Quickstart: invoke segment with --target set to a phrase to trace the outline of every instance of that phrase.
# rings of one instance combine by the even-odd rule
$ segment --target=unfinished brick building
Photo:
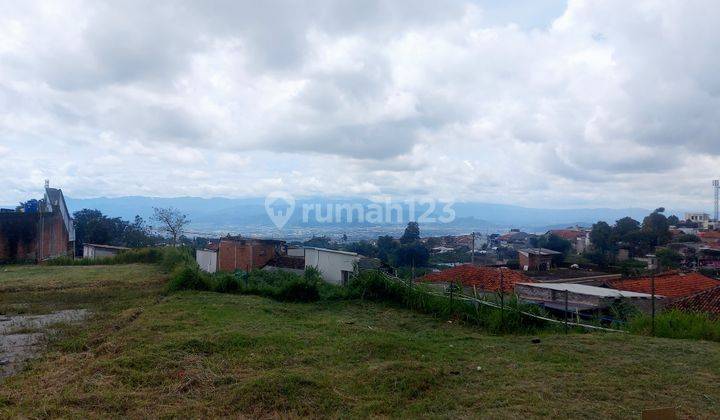
[[[235,237],[221,238],[218,249],[217,266],[218,271],[231,272],[238,270],[246,271],[262,268],[277,256],[284,254],[284,242],[277,240],[254,239]]]
[[[61,190],[47,187],[43,200],[36,201],[37,205],[0,212],[0,262],[36,262],[60,256],[74,256],[74,250],[75,230],[71,219]]]

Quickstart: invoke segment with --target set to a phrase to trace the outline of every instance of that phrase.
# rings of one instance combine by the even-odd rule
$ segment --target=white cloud
[[[720,81],[717,77],[720,4],[713,1],[572,1],[536,22],[522,12],[535,2],[492,3],[413,1],[227,2],[208,7],[206,2],[77,2],[19,2],[0,13],[0,161],[0,202],[14,202],[37,190],[46,176],[73,196],[142,194],[146,195],[253,196],[284,187],[296,194],[429,196],[546,206],[642,206],[709,207],[709,183],[720,160]]]

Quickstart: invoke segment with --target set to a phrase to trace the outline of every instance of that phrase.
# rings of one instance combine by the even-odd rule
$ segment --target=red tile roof
[[[720,287],[717,287],[680,299],[667,306],[667,309],[677,309],[685,311],[706,313],[716,318],[720,318]]]
[[[555,235],[567,240],[573,241],[586,236],[586,232],[567,229],[559,229],[557,230],[550,230],[548,233]]]
[[[504,268],[481,267],[465,264],[445,270],[439,272],[431,273],[423,277],[420,281],[457,283],[455,282],[459,281],[465,286],[475,286],[479,289],[487,291],[498,291],[500,288],[500,273],[502,270],[503,280],[503,291],[508,292],[513,292],[515,283],[533,283],[534,281],[529,277],[519,272]]]
[[[698,273],[691,273],[683,274],[676,272],[671,272],[655,276],[655,291],[656,295],[664,296],[670,298],[678,298],[685,297],[710,289],[720,286],[720,281],[715,280]],[[651,293],[651,277],[642,277],[640,278],[625,279],[613,280],[608,283],[610,287],[621,290],[645,293]]]

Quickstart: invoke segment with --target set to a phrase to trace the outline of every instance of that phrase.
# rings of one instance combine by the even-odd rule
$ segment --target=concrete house
[[[82,259],[91,259],[107,257],[111,257],[116,255],[123,251],[131,249],[126,247],[85,243],[83,246],[83,252]]]
[[[526,248],[518,251],[519,267],[525,271],[538,271],[549,270],[552,266],[552,260],[554,256],[562,254],[559,252],[544,248]]]
[[[344,285],[348,283],[351,275],[362,257],[358,253],[341,251],[322,248],[306,247],[304,249],[305,267],[313,267],[319,270],[324,280],[330,283]]]

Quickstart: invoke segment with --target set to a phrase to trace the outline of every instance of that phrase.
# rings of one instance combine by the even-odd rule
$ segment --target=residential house
[[[549,309],[564,312],[567,304],[567,311],[583,315],[598,314],[607,309],[617,302],[625,302],[647,312],[651,310],[651,301],[652,295],[645,293],[618,290],[582,284],[566,283],[519,283],[514,286],[519,299],[529,303],[534,303]],[[656,295],[656,299],[663,300],[662,296]]]
[[[358,253],[342,251],[313,247],[304,247],[304,254],[305,268],[312,267],[318,270],[321,274],[324,280],[330,283],[346,285],[349,282],[350,276],[355,270],[357,265],[362,258]]]
[[[657,275],[654,279],[654,291],[656,295],[664,296],[671,300],[687,297],[720,286],[720,281],[705,276],[697,272],[683,273],[674,271]],[[606,283],[606,286],[617,290],[644,293],[652,293],[653,289],[653,277],[640,277],[638,278],[612,280]]]
[[[98,258],[111,257],[116,255],[123,251],[131,249],[126,247],[106,245],[83,243],[83,252],[82,259],[93,259]]]
[[[50,188],[46,181],[44,198],[40,200],[30,200],[30,204],[18,209],[0,212],[0,261],[40,261],[61,256],[74,256],[75,227],[66,205],[62,190]]]
[[[520,272],[504,268],[498,268],[482,266],[476,266],[468,264],[463,264],[441,271],[427,274],[419,280],[423,282],[446,284],[455,284],[459,283],[468,288],[474,288],[478,293],[491,292],[497,293],[501,290],[506,293],[512,293],[516,283],[533,283],[534,281],[529,277]]]
[[[677,300],[670,304],[666,309],[674,309],[691,312],[704,313],[709,315],[714,318],[720,318],[720,287],[715,287]]]
[[[551,234],[564,239],[570,242],[572,249],[577,255],[587,251],[591,244],[590,237],[590,233],[588,230],[577,227],[574,228],[551,230],[546,233]]]
[[[549,270],[552,266],[553,257],[562,254],[559,252],[544,248],[527,248],[525,249],[518,250],[519,267],[525,271],[538,271]]]

